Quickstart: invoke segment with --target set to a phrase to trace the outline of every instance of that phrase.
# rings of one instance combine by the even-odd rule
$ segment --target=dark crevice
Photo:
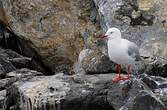
[[[116,110],[108,103],[110,102],[108,102],[101,97],[99,96],[100,97],[94,96],[96,97],[89,97],[85,98],[85,99],[81,97],[77,99],[67,100],[65,100],[61,102],[61,110],[79,110],[77,109],[82,110]]]
[[[1,91],[7,89],[5,87],[1,87],[0,90]]]
[[[13,32],[12,32],[10,28],[5,25],[1,20],[0,23],[0,32],[1,36],[0,43],[0,47],[6,49],[10,49],[17,52],[18,53],[24,56],[32,58],[31,62],[29,62],[28,66],[26,67],[30,69],[39,71],[49,75],[49,74],[53,74],[52,70],[43,63],[42,60],[41,56],[37,53],[35,49],[33,49],[31,45],[33,44],[29,41],[27,41],[18,36]]]

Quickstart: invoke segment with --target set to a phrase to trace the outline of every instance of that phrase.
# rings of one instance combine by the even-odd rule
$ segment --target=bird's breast
[[[111,60],[116,63],[119,64],[131,64],[131,63],[133,59],[130,58],[127,54],[127,50],[126,46],[120,45],[122,44],[118,45],[120,44],[113,44],[115,43],[108,45],[108,53],[110,60]]]

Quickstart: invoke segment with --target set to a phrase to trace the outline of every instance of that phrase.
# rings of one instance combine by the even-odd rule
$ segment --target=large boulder
[[[96,19],[96,12],[92,1],[86,0],[64,0],[66,1],[58,0],[51,0],[43,1],[39,0],[35,1],[29,0],[19,0],[15,1],[7,0],[1,0],[3,5],[5,14],[8,19],[9,24],[14,33],[23,41],[24,41],[23,45],[27,45],[34,51],[29,51],[23,50],[23,52],[31,56],[38,55],[39,60],[41,60],[47,68],[51,69],[53,72],[70,70],[73,64],[77,59],[79,53],[84,46],[89,47],[93,45],[93,36],[100,30],[98,26],[90,21]]]

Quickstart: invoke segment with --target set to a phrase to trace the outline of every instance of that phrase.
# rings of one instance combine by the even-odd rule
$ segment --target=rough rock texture
[[[108,73],[114,70],[115,68],[114,63],[111,61],[110,61],[108,57],[98,50],[84,49],[86,50],[82,50],[79,55],[79,62],[80,62],[82,67],[85,71],[86,73],[90,74],[97,73],[95,74],[100,73],[98,74],[103,73]]]
[[[11,84],[21,79],[26,78],[30,78],[34,76],[38,76],[43,74],[42,73],[35,71],[24,68],[20,69],[18,69],[18,70],[7,73],[6,72],[5,78],[1,79],[0,82],[0,90],[2,90],[7,89],[10,85],[11,87]]]
[[[13,71],[20,68],[28,68],[32,65],[33,65],[31,58],[25,57],[11,50],[7,49],[1,49],[0,47],[0,77],[6,76],[4,75],[7,73]]]
[[[133,107],[132,110],[164,110],[165,108],[164,109],[164,104],[157,98],[153,95],[147,92],[147,91],[143,91],[141,92],[137,95],[135,100],[134,101]]]
[[[17,34],[22,40],[27,41],[26,43],[36,52],[31,53],[23,52],[31,55],[38,54],[41,58],[42,62],[44,62],[44,65],[50,68],[52,72],[69,70],[72,65],[77,59],[78,55],[80,51],[84,46],[84,42],[86,47],[90,47],[93,43],[93,36],[98,32],[99,28],[90,21],[92,21],[97,18],[94,14],[95,8],[92,1],[88,0],[50,0],[44,1],[38,0],[34,1],[30,0],[1,0],[4,8],[5,13],[8,19],[9,24],[15,34]]]
[[[24,54],[29,54],[30,58],[21,55],[9,50],[0,49],[0,109],[5,110],[167,110],[167,79],[165,78],[154,76],[158,75],[166,77],[167,69],[166,52],[166,32],[167,28],[166,15],[166,9],[167,0],[152,0],[152,3],[148,0],[93,0],[94,2],[87,0],[0,0],[0,22],[3,21],[0,26],[0,28],[5,27],[10,33],[19,38],[20,44],[14,43]],[[123,37],[135,42],[141,47],[141,54],[144,59],[144,61],[136,67],[140,68],[137,73],[144,73],[155,75],[151,76],[145,74],[141,75],[134,75],[129,81],[121,81],[118,83],[113,83],[112,80],[114,73],[104,74],[98,74],[101,73],[107,73],[114,69],[114,64],[109,61],[108,57],[97,49],[97,46],[104,43],[98,41],[97,44],[94,44],[95,39],[93,37],[99,33],[99,28],[96,22],[99,22],[103,31],[112,26],[117,27],[123,31]],[[43,73],[24,68],[30,68],[34,58],[38,58],[39,63],[40,62],[53,71],[64,71],[53,76],[42,76]],[[10,43],[5,38],[15,38],[5,33],[0,33],[0,47],[3,42],[7,49]],[[67,75],[73,64],[77,59],[80,60],[73,66],[77,66],[74,68],[76,75]],[[92,75],[84,74],[83,69],[86,73],[99,73]],[[36,66],[32,65],[35,69],[39,67],[37,63]],[[85,49],[80,53],[83,47],[92,49]],[[15,70],[18,68],[22,68],[24,69]],[[77,57],[80,52],[79,58]]]
[[[151,72],[149,71],[149,74],[165,76],[166,78],[166,64],[167,54],[166,45],[167,33],[166,35],[167,28],[166,24],[167,24],[166,20],[167,14],[165,10],[167,10],[166,3],[167,5],[167,0],[152,0],[150,3],[150,0],[94,0],[94,2],[97,8],[99,15],[99,20],[101,27],[104,31],[111,27],[115,27],[119,28],[122,32],[123,39],[124,38],[128,39],[134,42],[139,46],[141,47],[140,52],[145,59],[146,57],[147,62],[145,62],[149,68],[146,69],[148,70],[154,70]],[[157,66],[159,67],[155,69],[154,67],[158,67]]]
[[[2,90],[1,92],[0,90],[0,110],[4,110],[5,106],[6,94],[6,90]]]
[[[148,38],[156,37],[160,37],[162,36],[159,36],[164,34],[162,27],[162,20],[163,22],[166,18],[166,12],[163,11],[166,9],[165,2],[166,4],[166,0],[153,0],[150,4],[149,0],[102,0],[104,1],[98,0],[94,0],[95,4],[97,7],[99,13],[101,26],[104,31],[105,31],[110,27],[116,26],[116,27],[120,28],[123,32],[123,36],[132,40],[138,44],[141,44],[143,40],[147,37]],[[155,28],[158,27],[160,28]]]
[[[141,54],[144,58],[145,57],[146,62],[150,62],[149,63],[147,66],[147,70],[146,68],[145,73],[157,76],[160,76],[167,77],[167,49],[166,51],[167,45],[167,36],[162,36],[164,37],[149,40],[145,41],[146,42],[141,45]]]
[[[41,73],[36,71],[30,70],[24,68],[19,70],[18,70],[7,73],[5,75],[3,79],[1,77],[0,82],[0,110],[9,110],[7,109],[6,108],[6,104],[7,106],[9,104],[14,102],[12,101],[16,101],[15,100],[11,100],[7,98],[9,95],[9,93],[7,91],[8,87],[9,89],[13,83],[23,79],[26,78],[26,79],[31,78],[33,78],[35,76],[44,75]]]
[[[38,60],[35,61],[34,57],[30,58],[31,57],[26,57],[22,55],[21,55],[14,51],[9,49],[4,49],[0,48],[0,74],[1,74],[0,76],[4,76],[6,72],[7,73],[13,71],[17,69],[23,68],[27,68],[42,72],[45,72],[46,70],[44,67],[43,69],[39,62],[36,61]]]
[[[3,80],[7,82],[3,82],[4,84],[3,90],[4,89],[8,89],[6,90],[10,89],[11,85],[16,82],[20,80],[34,78],[32,77],[44,75],[42,73],[35,71],[23,68],[24,69],[20,69],[12,72],[7,73],[6,77],[5,79],[1,79],[2,82]],[[15,102],[16,102],[16,96],[14,96],[15,98],[13,99],[12,100],[9,92],[7,92],[7,95],[5,101],[6,99],[5,106],[4,110],[8,110],[7,107],[7,105],[11,105]]]
[[[10,55],[14,55],[16,54],[11,54],[9,55],[5,50],[1,49],[0,50],[0,76],[3,77],[6,73],[16,70],[16,69],[13,65],[9,60],[10,57],[11,59]]]
[[[32,78],[28,79],[24,79],[13,84],[8,90],[10,100],[16,100],[11,104],[6,105],[8,109],[11,107],[16,108],[12,110],[41,110],[41,109],[48,110],[147,110],[162,110],[166,110],[167,103],[165,102],[166,92],[166,86],[159,86],[159,88],[154,89],[149,87],[151,81],[143,82],[143,78],[152,78],[158,85],[163,85],[163,81],[167,80],[160,77],[156,78],[157,77],[150,77],[146,75],[143,75],[139,77],[133,78],[131,80],[118,83],[112,83],[111,79],[114,76],[110,74],[88,75],[76,75],[70,76],[64,75],[61,73],[53,76],[39,76]],[[158,94],[157,90],[161,90],[161,94]],[[163,101],[161,97],[164,97]]]

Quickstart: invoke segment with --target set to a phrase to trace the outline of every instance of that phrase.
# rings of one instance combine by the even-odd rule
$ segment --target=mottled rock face
[[[88,37],[88,46],[92,45],[92,39],[95,33],[100,29],[92,23],[89,18],[91,14],[90,11],[93,7],[92,2],[88,0],[84,1],[80,0],[45,0],[47,1],[39,0],[34,1],[30,0],[5,0],[7,1],[2,1],[7,18],[8,16],[9,23],[13,31],[22,39],[30,41],[30,46],[43,58],[41,59],[45,65],[52,69],[52,71],[61,71],[64,69],[68,70],[71,66],[76,60],[80,51],[84,46],[84,37]],[[96,17],[93,14],[92,17]],[[91,12],[94,14],[96,12]],[[96,18],[92,18],[93,20]],[[28,53],[31,54],[33,53]]]
[[[114,71],[115,67],[115,63],[114,63],[111,61],[110,61],[109,57],[108,57],[98,50],[84,49],[86,50],[82,50],[80,53],[79,58],[79,62],[80,62],[82,67],[86,73],[91,74],[110,73],[108,72]]]
[[[103,30],[105,31],[109,28],[111,27],[115,27],[119,28],[122,32],[123,37],[131,40],[132,41],[133,41],[139,45],[141,45],[145,39],[150,38],[162,37],[160,36],[162,35],[166,35],[163,30],[164,29],[163,26],[165,22],[166,18],[165,19],[166,14],[162,11],[166,8],[164,5],[166,2],[166,0],[164,1],[158,0],[154,0],[151,2],[148,0],[104,0],[102,1],[98,0],[94,0],[95,4],[97,7],[99,13],[100,19],[100,23]]]
[[[162,36],[159,38],[154,38],[147,40],[141,45],[141,49],[140,50],[141,56],[143,56],[145,58],[146,62],[149,62],[148,66],[147,64],[147,69],[145,70],[147,74],[151,74],[151,75],[167,77],[167,59],[166,61],[167,57],[167,50],[166,52],[167,44],[167,40],[166,36]]]
[[[158,57],[167,58],[167,50],[166,52],[167,44],[167,36],[162,36],[159,38],[153,38],[145,41],[141,46],[141,47],[140,51],[142,52],[141,55],[145,57],[148,57],[153,58],[154,56]]]

